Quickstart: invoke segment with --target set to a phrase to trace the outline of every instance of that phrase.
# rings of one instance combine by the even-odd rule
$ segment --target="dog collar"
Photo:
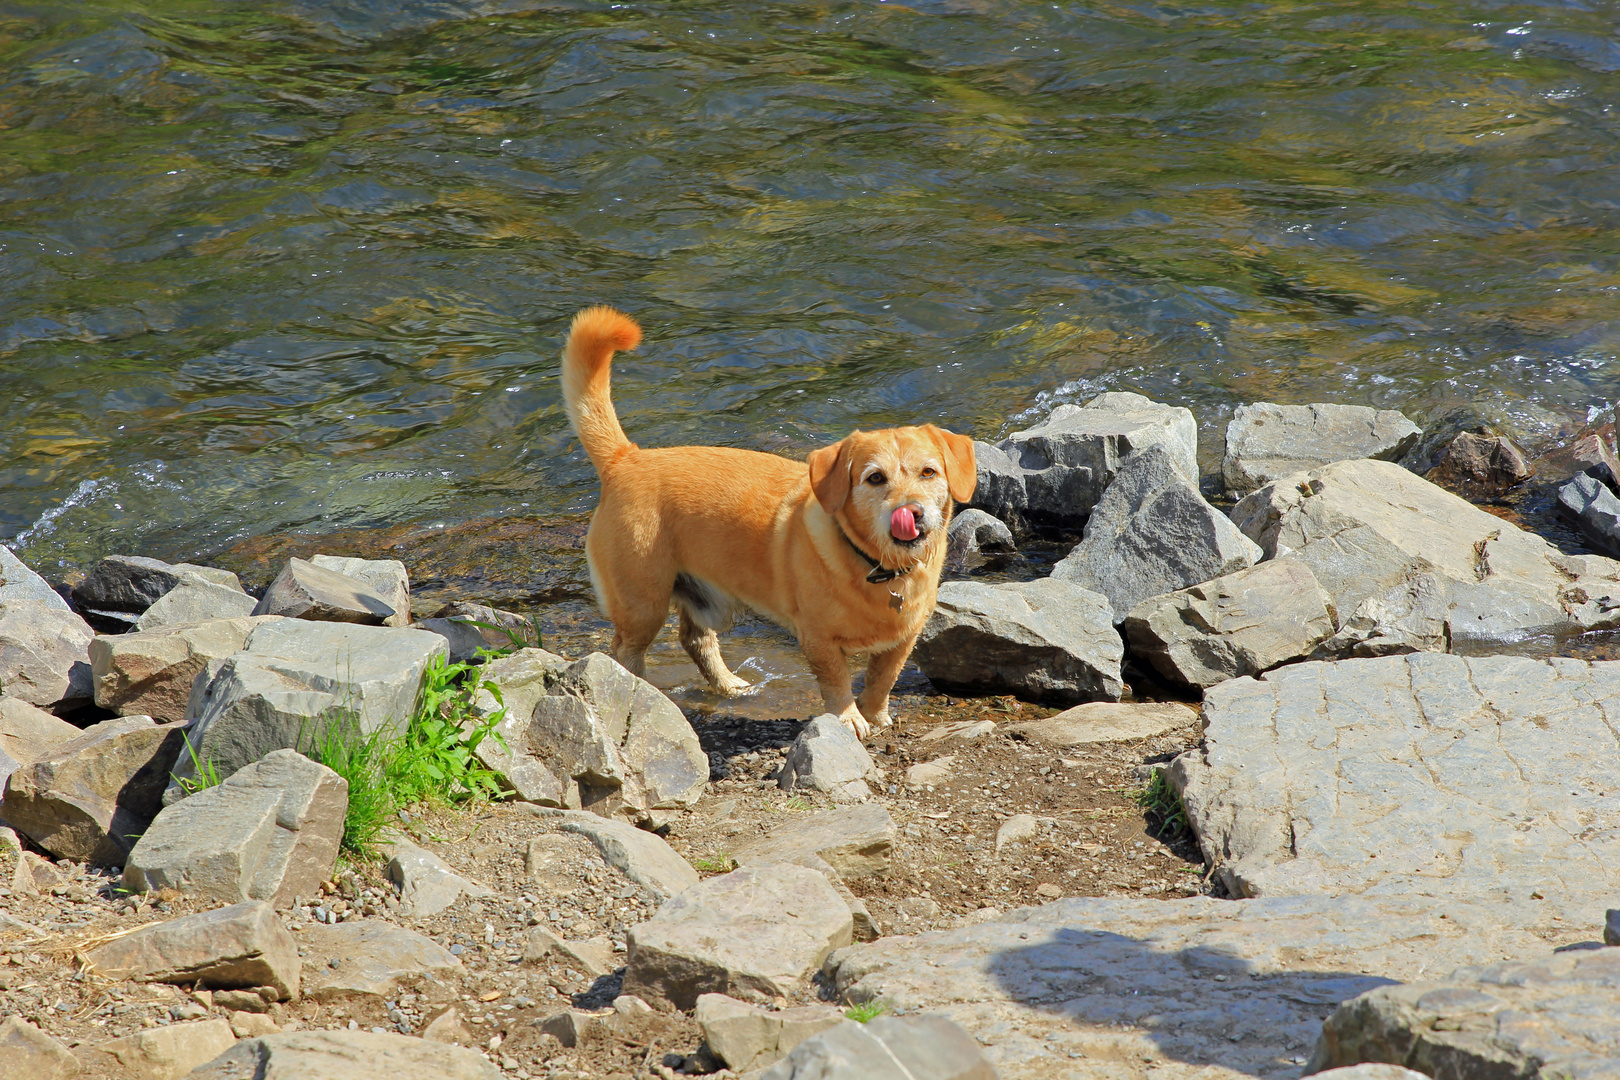
[[[890,569],[882,566],[880,562],[874,559],[856,545],[839,524],[835,520],[835,525],[850,548],[871,568],[865,579],[869,583],[885,583],[910,572],[915,567],[908,567],[904,569]]]

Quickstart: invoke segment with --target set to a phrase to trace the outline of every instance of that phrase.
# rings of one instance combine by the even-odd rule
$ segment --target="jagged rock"
[[[745,998],[792,997],[832,950],[852,941],[852,915],[823,874],[798,866],[778,864],[741,869],[705,880],[666,902],[650,919],[628,929],[628,962],[622,990],[649,1001],[666,1000],[683,1010],[692,1009],[701,993],[724,993]]]
[[[66,1046],[17,1015],[10,1015],[0,1025],[0,1076],[23,1078],[27,1080],[64,1080],[80,1073],[80,1062]]]
[[[877,782],[879,775],[874,763],[857,736],[832,713],[815,717],[799,734],[787,752],[778,782],[780,789],[788,791],[805,788],[826,792],[839,801],[859,801],[871,797],[868,781]]]
[[[513,647],[513,635],[527,646],[538,642],[538,631],[529,620],[520,615],[481,605],[463,602],[453,602],[446,605],[432,618],[413,623],[412,627],[437,633],[446,638],[452,663],[477,661],[481,650],[501,650]]]
[[[499,738],[485,737],[473,751],[477,760],[496,774],[502,786],[513,791],[518,800],[550,806],[563,806],[566,795],[564,782],[551,765],[537,757],[528,737],[536,709],[571,664],[567,659],[539,648],[526,648],[486,664],[479,679],[495,683],[500,689],[500,703],[486,690],[480,690],[475,699],[475,711],[484,719],[504,707],[504,713],[492,730]]]
[[[1456,435],[1463,432],[1491,437],[1506,437],[1532,455],[1540,454],[1551,444],[1572,439],[1579,427],[1570,415],[1540,406],[1529,400],[1508,401],[1499,399],[1494,401],[1482,400],[1452,407],[1438,414],[1424,417],[1424,434],[1411,450],[1399,459],[1399,464],[1421,476],[1438,466]]]
[[[1124,651],[1107,598],[1070,581],[1043,580],[989,585],[972,582],[946,582],[940,586],[935,610],[918,639],[912,657],[932,682],[942,690],[972,694],[1012,693],[1024,699],[1068,706],[1094,700],[1119,700],[1123,690],[1120,668]]]
[[[254,627],[240,651],[222,661],[210,661],[194,684],[185,715],[194,723],[189,734],[199,760],[211,761],[223,777],[276,749],[314,747],[334,723],[365,736],[386,725],[400,728],[412,713],[427,663],[446,652],[443,638],[423,631],[277,618]],[[175,771],[179,777],[192,778],[196,773],[188,756]],[[170,800],[180,793],[171,788]]]
[[[335,868],[348,802],[348,783],[338,774],[291,749],[276,750],[219,783],[165,808],[150,824],[129,854],[122,882],[132,893],[165,888],[230,904],[249,899],[263,900],[281,909],[292,905],[296,899],[316,896]]]
[[[810,1005],[772,1011],[720,994],[703,994],[697,1000],[694,1016],[711,1051],[730,1068],[739,1073],[768,1066],[788,1053],[807,1038],[847,1021],[838,1009],[824,1005]]]
[[[1197,720],[1197,715],[1190,707],[1174,702],[1148,702],[1126,703],[1099,702],[1077,706],[1048,718],[1005,725],[1003,731],[1008,734],[1058,748],[1109,742],[1132,741],[1156,736],[1188,726]]]
[[[1239,571],[1259,561],[1261,551],[1227,517],[1204,500],[1196,487],[1196,473],[1188,475],[1163,447],[1150,447],[1123,464],[1086,524],[1084,538],[1051,572],[1052,579],[1069,581],[1108,597],[1116,624],[1123,621],[1135,605],[1148,598]]]
[[[309,561],[312,565],[358,581],[373,595],[379,598],[393,610],[393,614],[384,619],[384,625],[405,627],[411,624],[409,575],[403,561],[387,559],[367,559],[316,554]]]
[[[399,614],[394,607],[373,592],[364,582],[337,571],[297,558],[291,558],[281,573],[270,586],[252,611],[254,615],[282,615],[290,618],[314,621],[379,625]]]
[[[604,861],[625,875],[628,879],[653,891],[661,902],[698,883],[698,873],[660,837],[623,821],[603,818],[587,812],[568,812],[559,817],[558,826],[563,831],[585,836],[599,851]]]
[[[91,862],[96,865],[122,865],[131,846],[160,810],[163,789],[183,745],[183,723],[157,724],[148,716],[129,716],[94,724],[13,773],[0,803],[0,816],[53,856]]]
[[[24,564],[9,548],[0,544],[0,604],[22,601],[35,602],[64,611],[70,610],[68,603],[53,589],[46,580]]]
[[[526,937],[523,959],[526,963],[555,958],[575,967],[588,978],[594,979],[613,972],[619,967],[611,939],[605,937],[576,941],[562,939],[543,926],[531,928]]]
[[[135,631],[147,631],[214,620],[248,617],[256,610],[256,600],[238,588],[234,589],[188,575],[184,576],[178,585],[152,604],[134,623]]]
[[[1284,476],[1334,462],[1350,459],[1398,460],[1417,443],[1423,432],[1400,412],[1359,406],[1328,404],[1291,406],[1263,402],[1238,407],[1228,425],[1222,471],[1228,491],[1242,495]]]
[[[0,601],[0,687],[8,695],[41,707],[67,709],[90,703],[94,693],[87,649],[95,634],[82,618],[65,608],[33,600]]]
[[[254,900],[182,917],[139,929],[85,951],[86,968],[105,979],[188,984],[202,982],[213,988],[272,988],[283,1001],[299,995],[301,970],[298,947],[269,904]]]
[[[877,801],[837,808],[788,821],[758,840],[740,845],[732,854],[740,866],[792,863],[818,870],[845,881],[885,873],[890,867],[897,830],[890,813]]]
[[[111,1056],[126,1070],[142,1080],[176,1080],[215,1058],[235,1044],[236,1038],[228,1021],[221,1019],[207,1019],[159,1027],[95,1045],[95,1051]]]
[[[760,1080],[913,1080],[921,1076],[936,1080],[998,1080],[998,1073],[985,1056],[977,1041],[958,1025],[942,1015],[925,1015],[913,1017],[880,1017],[865,1024],[846,1021],[805,1039],[777,1064],[765,1072]]]
[[[1466,498],[1477,500],[1497,498],[1528,480],[1533,472],[1521,451],[1504,437],[1490,437],[1463,432],[1455,436],[1437,465],[1425,474],[1427,479]]]
[[[163,720],[183,720],[192,685],[209,660],[223,660],[241,649],[251,631],[273,617],[219,619],[134,633],[97,637],[88,645],[96,705],[119,714],[144,714]]]
[[[113,555],[101,559],[84,580],[74,587],[71,594],[76,605],[82,609],[141,614],[188,578],[230,589],[240,594],[243,590],[236,575],[227,571],[185,563],[171,564],[155,559],[137,556]]]
[[[1620,949],[1561,953],[1530,961],[1462,969],[1441,980],[1377,988],[1341,1004],[1328,1016],[1306,1073],[1370,1061],[1400,1064],[1425,1075],[1470,1078],[1503,1077],[1559,1077],[1571,1080],[1610,1080],[1620,1059]]]
[[[1575,440],[1567,445],[1555,448],[1536,459],[1532,466],[1533,475],[1542,480],[1554,482],[1575,476],[1588,475],[1613,488],[1620,480],[1620,465],[1608,441],[1598,434],[1590,434]]]
[[[1558,489],[1556,506],[1560,516],[1577,526],[1586,540],[1599,550],[1612,555],[1620,555],[1620,500],[1602,481],[1582,472]]]
[[[1134,607],[1122,625],[1134,655],[1151,663],[1167,679],[1204,688],[1236,676],[1253,675],[1306,655],[1336,632],[1331,598],[1319,585],[1308,566],[1289,557],[1269,561],[1183,590],[1149,598]]]
[[[221,1056],[191,1072],[186,1080],[376,1080],[379,1076],[394,1080],[501,1080],[501,1071],[479,1052],[444,1043],[401,1035],[360,1031],[298,1031],[242,1040]]]
[[[1135,393],[1115,392],[1100,394],[1084,406],[1060,405],[1038,426],[1016,433],[996,447],[976,442],[977,484],[971,505],[1017,528],[1031,522],[1076,527],[1082,524],[1123,465],[1148,447],[1162,446],[1187,476],[1197,477],[1197,427],[1190,410],[1162,405]]]
[[[358,919],[336,924],[307,926],[301,933],[305,962],[303,996],[320,1002],[358,995],[389,999],[405,985],[428,977],[452,975],[461,971],[461,962],[447,950],[425,936],[378,919]]]
[[[969,508],[958,511],[953,517],[948,529],[946,564],[949,568],[960,569],[982,561],[983,553],[1010,553],[1016,550],[1013,536],[1006,524],[981,510]]]
[[[1392,464],[1378,461],[1345,461],[1280,480],[1244,498],[1232,511],[1233,520],[1271,557],[1285,554],[1309,566],[1321,587],[1332,597],[1342,625],[1370,597],[1397,614],[1406,603],[1414,614],[1410,636],[1416,644],[1433,638],[1431,612],[1437,604],[1445,613],[1442,640],[1475,648],[1499,646],[1540,634],[1564,634],[1620,625],[1620,563],[1597,556],[1566,556],[1543,540]],[[1406,628],[1385,624],[1384,638],[1399,637]]]
[[[571,1048],[580,1045],[607,1027],[613,1014],[597,1014],[571,1009],[547,1018],[539,1024],[541,1033],[552,1036],[563,1046]]]
[[[1605,925],[1603,933],[1603,942],[1609,946],[1620,946],[1620,909],[1608,909],[1605,914]]]
[[[387,870],[389,878],[400,888],[400,913],[411,918],[426,918],[444,911],[462,896],[481,897],[494,895],[488,887],[460,875],[435,855],[397,836],[379,847],[380,852],[389,859]]]
[[[79,736],[81,729],[21,699],[7,696],[0,698],[0,792],[4,791],[6,779],[19,768],[43,756],[56,746]]]
[[[1552,931],[1577,924],[1620,892],[1620,861],[1604,854],[1620,834],[1620,738],[1609,719],[1620,711],[1620,663],[1416,654],[1406,656],[1295,665],[1210,688],[1205,697],[1203,749],[1180,755],[1168,771],[1209,862],[1233,896],[1360,893],[1413,894],[1491,902],[1503,923]]]

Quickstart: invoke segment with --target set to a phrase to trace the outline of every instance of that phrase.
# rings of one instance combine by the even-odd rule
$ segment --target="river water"
[[[49,575],[115,551],[248,564],[302,534],[389,537],[409,553],[439,526],[460,527],[462,562],[500,529],[570,531],[594,502],[595,477],[564,422],[554,360],[568,316],[585,303],[612,302],[643,320],[648,342],[616,366],[615,398],[627,430],[645,446],[700,441],[799,454],[854,427],[929,421],[993,440],[1061,402],[1126,388],[1195,410],[1209,467],[1232,407],[1247,400],[1348,402],[1404,409],[1421,423],[1457,402],[1486,401],[1535,434],[1615,401],[1620,340],[1620,9],[1613,3],[737,2],[602,3],[511,0],[146,0],[19,3],[0,1],[0,538]],[[578,562],[539,563],[505,597],[579,585]]]

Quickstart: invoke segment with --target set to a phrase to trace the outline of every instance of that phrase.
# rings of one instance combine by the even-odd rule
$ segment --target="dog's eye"
[[[920,476],[925,479],[931,478],[937,475],[937,470],[930,466],[925,466],[921,471]]]
[[[886,481],[886,476],[881,472],[873,472],[866,477],[866,483],[876,486],[883,485]]]

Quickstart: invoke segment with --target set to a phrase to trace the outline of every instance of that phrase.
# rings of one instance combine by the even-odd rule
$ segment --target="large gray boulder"
[[[88,646],[96,705],[122,715],[143,714],[162,720],[183,720],[192,685],[210,660],[222,660],[241,650],[253,629],[276,616],[218,619],[139,632],[95,637]]]
[[[1342,626],[1364,615],[1392,651],[1404,635],[1412,648],[1453,647],[1480,649],[1515,643],[1536,635],[1560,635],[1620,625],[1620,563],[1602,557],[1564,555],[1546,541],[1476,507],[1396,465],[1380,461],[1343,461],[1276,481],[1240,501],[1231,512],[1234,520],[1271,558],[1285,554],[1309,566],[1321,587],[1331,596]],[[1362,609],[1369,602],[1381,611]]]
[[[1197,489],[1196,474],[1186,474],[1165,448],[1154,446],[1139,453],[1121,467],[1088,520],[1082,542],[1051,570],[1052,579],[1070,581],[1109,598],[1115,624],[1123,621],[1137,602],[1247,568],[1260,559],[1260,550],[1227,517],[1204,500]]]
[[[188,984],[202,982],[215,989],[270,987],[283,1000],[296,998],[300,993],[302,968],[297,945],[269,904],[254,900],[181,917],[139,929],[84,951],[85,969],[104,979]]]
[[[336,570],[294,557],[272,583],[251,613],[255,615],[282,615],[290,618],[314,621],[379,625],[392,618],[394,625],[408,625],[408,609],[403,623],[398,622],[399,611],[373,591],[366,582]]]
[[[309,561],[313,566],[340,574],[359,582],[371,593],[393,609],[394,613],[384,619],[384,625],[404,627],[411,623],[410,585],[408,572],[402,561],[390,559],[373,559],[315,554]]]
[[[276,749],[315,747],[333,725],[363,737],[386,726],[400,730],[413,712],[427,663],[446,652],[442,637],[417,630],[288,619],[269,620],[251,630],[241,650],[222,661],[209,661],[194,685],[185,716],[193,723],[190,738],[199,760],[208,761],[225,777]],[[188,755],[176,771],[178,777],[194,778],[196,772]]]
[[[186,574],[177,585],[143,612],[134,623],[135,631],[150,631],[172,626],[193,624],[210,620],[246,617],[255,611],[256,601],[238,587],[233,588]]]
[[[1013,534],[1005,523],[979,509],[967,508],[954,513],[948,529],[946,564],[947,569],[960,570],[982,562],[984,553],[998,554],[1016,551]]]
[[[502,1080],[500,1068],[479,1052],[450,1044],[396,1034],[361,1031],[310,1030],[242,1039],[222,1055],[188,1074],[186,1080],[375,1080],[380,1076],[392,1080]]]
[[[914,1080],[925,1076],[931,1080],[998,1080],[998,1074],[973,1036],[944,1016],[925,1015],[913,1017],[880,1017],[865,1024],[846,1021],[803,1040],[786,1057],[764,1073],[760,1080]]]
[[[220,782],[163,809],[132,848],[123,873],[124,887],[133,893],[166,888],[228,904],[250,899],[265,901],[278,908],[290,907],[297,899],[316,896],[335,868],[348,802],[348,783],[338,774],[291,749],[276,750]]]
[[[1133,654],[1149,662],[1165,679],[1205,688],[1233,677],[1256,674],[1307,655],[1336,631],[1331,598],[1318,585],[1308,566],[1289,557],[1270,561],[1186,589],[1146,599],[1132,609],[1123,626]]]
[[[1598,550],[1611,555],[1620,555],[1620,500],[1608,486],[1594,477],[1584,473],[1579,473],[1558,489],[1555,505],[1558,515],[1577,527],[1588,543]]]
[[[240,593],[244,591],[236,575],[228,571],[186,563],[172,564],[143,556],[113,555],[102,558],[72,591],[73,602],[82,609],[140,615],[187,579],[212,584]]]
[[[45,755],[56,746],[78,737],[82,730],[18,697],[0,697],[0,794],[4,791],[6,779],[19,768]]]
[[[1046,580],[990,585],[973,582],[945,582],[939,588],[937,606],[917,641],[912,657],[935,685],[944,690],[974,694],[1012,693],[1024,699],[1067,706],[1095,700],[1118,700],[1124,690],[1120,669],[1125,647],[1113,625],[1112,609],[1106,597],[1070,581]]]
[[[1197,477],[1197,427],[1190,410],[1162,405],[1132,392],[1103,393],[1082,406],[1060,405],[1039,425],[1012,435],[997,446],[975,442],[978,478],[971,506],[1016,527],[1035,522],[1071,527],[1081,526],[1122,465],[1150,446],[1162,446],[1187,476]]]
[[[1620,892],[1620,738],[1611,719],[1620,712],[1620,663],[1425,654],[1285,666],[1260,679],[1236,679],[1211,688],[1205,696],[1203,748],[1180,755],[1168,770],[1209,863],[1233,895],[1424,895],[1490,904],[1500,922],[1550,933],[1587,922]]]
[[[1228,425],[1222,472],[1228,490],[1241,496],[1281,477],[1337,461],[1359,459],[1397,460],[1416,444],[1423,431],[1398,411],[1334,404],[1284,405],[1262,402],[1238,407]]]
[[[95,633],[83,619],[66,608],[41,601],[20,599],[0,602],[0,687],[5,694],[44,708],[67,709],[89,704],[94,697],[88,650]]]
[[[68,603],[53,589],[46,580],[27,566],[7,547],[0,545],[0,603],[23,601],[37,602],[62,610],[70,610]]]
[[[825,792],[838,801],[859,801],[871,797],[869,782],[879,781],[879,773],[869,754],[855,733],[834,714],[828,713],[814,718],[798,735],[786,754],[777,785],[784,790],[808,789]]]

